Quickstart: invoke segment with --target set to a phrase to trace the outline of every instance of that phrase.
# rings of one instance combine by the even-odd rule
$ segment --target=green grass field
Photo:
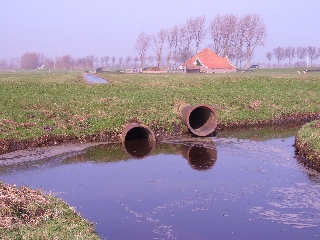
[[[38,138],[44,134],[57,135],[73,135],[79,137],[98,133],[105,131],[119,133],[123,125],[129,121],[136,120],[151,126],[155,131],[159,128],[172,132],[172,123],[181,124],[176,109],[181,102],[192,104],[206,103],[214,106],[217,112],[220,127],[248,125],[260,122],[271,122],[276,118],[285,118],[293,114],[320,113],[320,73],[312,73],[299,76],[295,70],[265,70],[261,69],[250,73],[214,74],[100,74],[112,84],[85,84],[78,72],[58,73],[50,74],[46,71],[14,73],[0,73],[0,140]]]

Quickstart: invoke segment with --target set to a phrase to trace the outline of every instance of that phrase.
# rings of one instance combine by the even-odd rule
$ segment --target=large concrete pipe
[[[120,136],[120,137],[122,144],[123,149],[130,157],[135,158],[142,158],[150,154],[155,147],[155,143],[156,141],[154,133],[149,127],[138,123],[132,123],[125,125],[125,126]]]
[[[198,170],[207,170],[211,169],[214,165],[217,159],[217,150],[214,148],[206,148],[202,146],[192,145],[194,146],[182,145],[181,146],[181,153],[184,158],[187,159],[189,164],[193,169]]]
[[[186,105],[183,105],[179,108],[180,112],[180,117],[181,121],[185,124],[192,133],[198,136],[206,136],[214,132],[214,131],[217,126],[217,117],[213,107],[209,105],[205,104],[194,105],[190,105],[184,104]]]
[[[120,138],[121,142],[129,141],[132,140],[143,139],[151,141],[156,141],[154,133],[149,127],[138,123],[130,123],[126,125],[125,125],[121,134],[120,133]]]

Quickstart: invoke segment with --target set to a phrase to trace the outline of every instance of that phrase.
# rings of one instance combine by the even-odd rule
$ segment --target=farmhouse
[[[187,73],[194,73],[198,72],[211,73],[219,73],[236,72],[236,67],[232,65],[229,61],[227,57],[221,57],[207,48],[206,48],[185,62],[182,66],[183,70]]]

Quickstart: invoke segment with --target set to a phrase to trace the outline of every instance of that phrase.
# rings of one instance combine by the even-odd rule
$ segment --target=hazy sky
[[[265,53],[278,46],[305,46],[312,45],[320,48],[320,30],[319,26],[320,12],[320,0],[199,0],[195,1],[187,0],[117,0],[113,1],[109,0],[0,0],[0,58],[19,57],[26,51],[42,52],[47,56],[54,57],[69,54],[75,57],[84,57],[88,55],[117,57],[136,56],[134,49],[136,40],[140,32],[144,31],[149,34],[157,33],[161,28],[171,28],[175,25],[185,23],[188,18],[206,15],[206,26],[218,14],[222,15],[232,13],[240,16],[246,14],[259,14],[265,22],[268,34],[265,46],[257,49],[253,62],[258,61],[266,62]],[[207,47],[205,43],[202,48]]]

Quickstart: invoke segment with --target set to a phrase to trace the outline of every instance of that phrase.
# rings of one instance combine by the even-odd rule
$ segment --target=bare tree
[[[168,34],[167,35],[167,30],[163,29],[162,28],[159,32],[152,36],[153,40],[153,41],[155,48],[156,55],[157,67],[160,67],[160,63],[162,59],[162,53],[164,44]]]
[[[294,57],[295,59],[296,49],[295,47],[288,47],[285,49],[285,54],[287,59],[288,57],[289,69],[291,66],[291,62]]]
[[[104,58],[105,64],[106,62],[106,67],[108,67],[108,62],[110,61],[110,57],[109,56],[105,56]]]
[[[205,16],[201,16],[201,17],[196,18],[195,17],[193,26],[194,28],[193,34],[193,38],[195,42],[195,52],[198,53],[200,45],[205,38],[206,36],[206,25],[205,27],[206,20]]]
[[[21,68],[24,69],[37,69],[39,65],[39,63],[38,54],[34,52],[25,52],[21,57]]]
[[[240,52],[240,53],[237,58],[238,58],[238,60],[240,64],[240,70],[242,67],[242,62],[245,61],[247,56],[246,55],[246,51],[245,53],[242,49]]]
[[[217,15],[210,23],[209,27],[209,31],[211,36],[211,40],[213,41],[213,50],[216,54],[221,55],[223,52],[223,41],[224,43],[223,36],[223,20],[221,16],[219,15]]]
[[[306,57],[307,55],[307,48],[305,47],[297,47],[297,57],[300,59],[302,59]]]
[[[54,61],[50,58],[47,57],[45,58],[43,63],[45,68],[47,69],[51,69],[54,68]]]
[[[180,34],[179,36],[180,31],[178,26],[176,25],[171,29],[170,34],[171,38],[172,36],[173,42],[173,55],[174,69],[178,68],[177,67],[178,58],[179,50]]]
[[[238,61],[240,61],[240,69],[241,67],[241,62],[244,61],[244,49],[244,44],[245,30],[246,32],[245,25],[245,18],[243,17],[239,17],[236,25],[236,29],[234,33],[234,51],[235,65],[238,66]]]
[[[134,57],[133,61],[134,63],[134,68],[137,68],[137,64],[139,61],[139,57]]]
[[[119,67],[120,68],[122,68],[123,61],[123,57],[121,57],[118,59]]]
[[[113,69],[116,61],[116,57],[111,57],[112,67]]]
[[[271,52],[267,52],[266,55],[265,55],[269,62],[270,62],[273,56],[273,53]]]
[[[104,61],[105,63],[104,57],[101,57],[100,60],[100,67],[103,67]]]
[[[175,45],[176,36],[177,32],[177,27],[172,28],[174,29],[168,30],[167,31],[167,37],[166,37],[168,49],[168,55],[167,53],[166,63],[167,67],[169,67],[169,63],[171,59],[173,50]]]
[[[244,43],[247,55],[247,62],[246,66],[248,67],[251,58],[252,58],[255,48],[259,46],[263,46],[267,35],[267,31],[264,22],[260,16],[260,15],[256,14],[250,15],[248,14],[244,16],[245,22],[245,32]]]
[[[279,64],[281,60],[285,57],[285,49],[282,47],[278,47],[273,49],[273,53],[278,62],[278,67],[279,69]]]
[[[129,67],[132,61],[133,60],[131,56],[127,56],[125,60],[126,66]]]
[[[137,39],[135,49],[137,52],[139,56],[140,60],[140,67],[142,70],[145,60],[145,56],[146,52],[149,47],[150,43],[150,36],[145,33],[146,32],[141,32]]]
[[[310,58],[311,64],[311,68],[313,64],[313,60],[317,59],[319,56],[319,54],[316,47],[314,46],[308,46],[307,49],[307,53]]]
[[[152,64],[154,61],[154,56],[150,56],[152,55],[148,56],[147,58],[149,62],[150,66],[152,66]]]

